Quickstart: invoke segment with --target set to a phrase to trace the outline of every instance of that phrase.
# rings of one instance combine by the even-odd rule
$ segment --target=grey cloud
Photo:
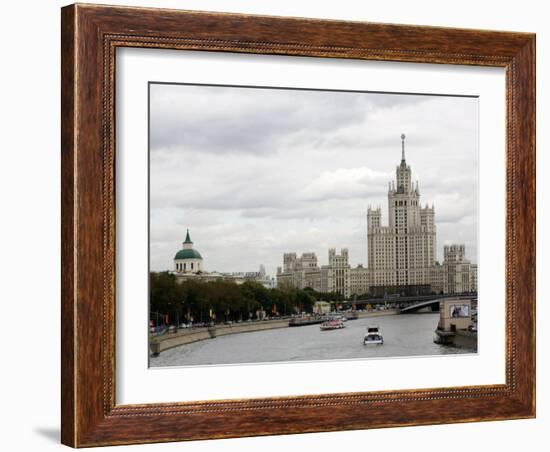
[[[150,166],[151,214],[151,269],[171,268],[174,252],[180,247],[187,227],[191,229],[193,240],[203,255],[207,270],[234,271],[255,270],[262,262],[272,274],[286,251],[314,251],[324,263],[328,247],[349,247],[352,264],[366,263],[366,212],[368,205],[380,205],[386,222],[388,181],[392,179],[401,154],[400,133],[407,133],[407,162],[411,165],[414,180],[420,180],[421,203],[435,203],[439,255],[444,243],[465,242],[471,258],[477,253],[477,213],[474,201],[477,175],[475,100],[422,96],[358,95],[333,93],[258,90],[249,90],[245,96],[228,88],[211,88],[207,96],[202,89],[176,86],[163,86],[161,90],[152,90],[151,105],[156,109],[151,131],[154,135]]]
[[[377,94],[334,92],[323,92],[303,90],[277,90],[250,88],[235,88],[181,85],[151,85],[151,150],[178,148],[180,152],[199,149],[205,152],[275,152],[278,143],[290,140],[318,140],[320,135],[315,134],[329,130],[334,134],[339,128],[363,121],[366,115],[381,108],[395,108],[406,105],[413,105],[430,99],[426,96],[397,96]]]

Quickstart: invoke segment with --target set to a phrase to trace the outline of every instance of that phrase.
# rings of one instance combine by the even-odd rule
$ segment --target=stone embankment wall
[[[212,328],[206,328],[187,329],[181,330],[176,333],[168,333],[158,338],[161,344],[160,349],[161,352],[174,347],[216,337],[232,334],[242,333],[266,330],[278,328],[288,327],[288,319],[284,320],[275,320],[240,323],[229,325],[218,325]]]
[[[477,333],[466,331],[458,330],[453,338],[453,345],[460,348],[475,350],[477,351]]]

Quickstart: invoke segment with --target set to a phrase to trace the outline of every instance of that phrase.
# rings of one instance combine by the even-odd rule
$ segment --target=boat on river
[[[364,345],[383,345],[384,342],[378,326],[368,326],[367,328],[367,332],[364,337]]]
[[[289,320],[289,327],[307,326],[309,325],[320,324],[327,320],[325,316],[307,315],[309,316],[300,316],[294,317]]]
[[[321,331],[323,331],[339,329],[345,328],[345,325],[343,321],[339,319],[332,319],[326,321],[322,323],[320,327]]]

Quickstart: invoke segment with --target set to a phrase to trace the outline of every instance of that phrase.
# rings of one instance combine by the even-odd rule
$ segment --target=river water
[[[426,313],[424,314],[412,314],[392,315],[359,319],[346,322],[346,328],[328,331],[320,331],[319,325],[277,329],[228,335],[184,345],[162,352],[160,356],[150,359],[150,366],[155,367],[200,365],[322,360],[433,355],[460,353],[470,353],[474,351],[435,344],[432,339],[439,319],[439,313]],[[363,345],[363,339],[367,325],[377,325],[384,338],[384,345]]]

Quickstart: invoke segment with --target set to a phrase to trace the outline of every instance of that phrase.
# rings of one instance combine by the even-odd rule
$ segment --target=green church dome
[[[174,258],[175,260],[190,259],[203,259],[199,252],[193,249],[193,243],[190,237],[189,230],[188,228],[185,240],[183,243],[183,249],[178,251]]]
[[[179,259],[202,259],[202,257],[199,252],[193,249],[181,249],[183,250],[178,251],[174,259],[178,260]]]

